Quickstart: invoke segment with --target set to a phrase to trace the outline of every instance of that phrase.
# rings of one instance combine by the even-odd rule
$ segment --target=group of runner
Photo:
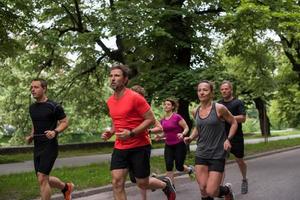
[[[174,165],[177,171],[185,172],[190,175],[195,173],[202,200],[210,200],[216,197],[223,197],[227,200],[234,200],[234,194],[229,183],[223,185],[225,163],[229,152],[234,154],[243,177],[241,189],[242,194],[248,193],[247,166],[243,159],[244,155],[244,142],[241,124],[245,121],[246,115],[243,102],[233,97],[233,87],[229,81],[225,81],[221,84],[220,89],[223,99],[217,103],[213,102],[213,84],[208,81],[201,81],[196,88],[200,104],[193,112],[195,123],[195,127],[189,136],[189,127],[183,118],[176,113],[177,103],[174,99],[169,98],[164,101],[165,116],[159,121],[155,119],[152,109],[144,97],[145,90],[141,86],[136,86],[130,89],[126,87],[129,80],[129,68],[124,65],[111,66],[109,75],[110,85],[114,92],[107,101],[110,116],[112,120],[111,129],[103,132],[101,138],[106,141],[115,135],[115,141],[110,163],[114,200],[126,200],[125,182],[129,172],[131,181],[135,183],[140,189],[143,200],[147,199],[147,189],[153,190],[162,189],[168,200],[176,200],[176,194],[174,179]],[[46,95],[47,87],[46,81],[42,79],[34,79],[31,84],[31,94],[37,101],[30,106],[30,114],[33,124],[31,133],[26,139],[29,144],[34,139],[34,165],[40,188],[41,199],[48,200],[51,196],[51,187],[61,189],[66,200],[71,199],[74,186],[71,182],[65,183],[58,178],[49,175],[58,153],[57,135],[68,127],[68,120],[61,105],[48,99]],[[165,139],[165,149],[164,154],[166,170],[166,176],[162,178],[151,176],[150,171],[151,138],[149,133],[154,133],[156,140]],[[197,145],[194,165],[185,165],[186,152],[186,144],[197,138]]]

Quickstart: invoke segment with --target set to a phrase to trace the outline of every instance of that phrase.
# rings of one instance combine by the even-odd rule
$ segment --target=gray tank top
[[[209,114],[206,118],[200,118],[199,113],[199,108],[197,109],[196,114],[196,127],[199,134],[198,141],[197,139],[196,157],[199,157],[205,159],[225,159],[226,155],[226,151],[224,149],[224,143],[226,139],[225,125],[225,121],[220,120],[217,115],[215,101],[212,105],[212,106],[211,110]]]

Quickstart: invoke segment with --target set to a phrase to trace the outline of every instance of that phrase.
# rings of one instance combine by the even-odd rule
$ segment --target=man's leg
[[[248,187],[247,172],[247,166],[243,158],[236,158],[236,161],[238,165],[243,178],[242,180],[241,189],[241,193],[243,194],[247,194],[248,192]]]
[[[51,187],[52,188],[56,188],[61,190],[64,196],[64,199],[67,200],[71,200],[72,198],[71,196],[74,189],[74,184],[70,182],[66,183],[62,181],[58,178],[53,176],[49,176],[49,183]]]
[[[41,198],[43,200],[50,200],[51,196],[51,188],[49,182],[49,176],[45,174],[38,172],[37,175],[38,180],[40,188]]]
[[[65,187],[65,183],[60,180],[59,178],[53,176],[49,176],[49,183],[51,187],[52,188],[56,188],[61,190]]]
[[[128,169],[113,169],[115,170],[111,170],[112,180],[113,189],[114,197],[115,200],[125,200],[127,199],[125,189],[125,184],[126,178],[128,171]]]
[[[247,166],[243,158],[236,158],[236,161],[239,167],[241,173],[244,180],[247,179]]]

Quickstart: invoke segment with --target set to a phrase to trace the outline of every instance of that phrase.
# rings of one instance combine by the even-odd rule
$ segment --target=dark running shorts
[[[230,151],[230,153],[231,153],[237,158],[243,158],[244,156],[244,142],[243,140],[238,142],[233,142],[231,143],[232,147]]]
[[[34,153],[34,166],[36,174],[38,172],[48,175],[49,175],[52,169],[56,159],[58,155],[58,148],[45,148],[43,151],[37,152]]]
[[[199,157],[195,157],[195,165],[204,165],[208,166],[208,171],[211,171],[224,172],[225,163],[225,159],[204,159]]]
[[[121,169],[128,169],[130,172],[132,177],[140,178],[144,178],[149,177],[150,173],[150,161],[151,145],[148,145],[144,146],[131,149],[119,150],[121,149],[114,149],[112,154],[110,170]]]

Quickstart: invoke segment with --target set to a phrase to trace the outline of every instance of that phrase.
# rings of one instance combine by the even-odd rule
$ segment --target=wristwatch
[[[55,132],[55,136],[57,136],[59,132],[59,130],[58,132],[55,128],[53,131]]]
[[[136,134],[132,131],[130,131],[129,135],[130,137],[134,137],[135,135]]]

